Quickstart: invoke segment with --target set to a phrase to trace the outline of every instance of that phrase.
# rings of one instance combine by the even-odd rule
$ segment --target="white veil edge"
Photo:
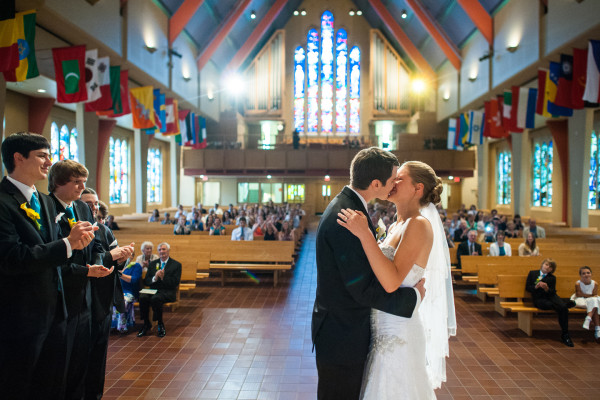
[[[449,250],[440,216],[434,204],[430,204],[421,210],[421,214],[430,222],[433,230],[433,243],[425,273],[425,282],[426,294],[419,308],[420,317],[424,326],[426,342],[427,369],[431,385],[435,389],[441,387],[441,383],[446,381],[446,362],[445,358],[449,356],[449,337],[456,335],[457,325],[456,321]]]

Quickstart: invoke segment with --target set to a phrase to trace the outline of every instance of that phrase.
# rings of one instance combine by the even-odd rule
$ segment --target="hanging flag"
[[[160,93],[160,89],[154,89],[154,103],[155,123],[158,130],[162,133],[166,133],[166,115],[165,94]]]
[[[0,72],[5,72],[15,70],[19,65],[19,52],[16,32],[15,27],[16,23],[15,2],[14,0],[8,0],[0,8]]]
[[[585,90],[583,96],[583,100],[593,103],[600,103],[600,96],[599,98],[600,90],[600,41],[596,40],[590,40],[588,46],[587,62],[586,81]]]
[[[447,148],[453,150],[457,150],[458,148],[456,144],[457,130],[457,118],[449,118],[448,132],[447,143]]]
[[[502,116],[499,105],[499,99],[495,98],[485,103],[485,119],[484,136],[495,138],[502,138],[508,136],[506,132],[502,126]]]
[[[477,111],[471,111],[468,113],[469,117],[469,131],[467,143],[474,145],[478,145],[483,144],[483,131],[485,128],[485,117],[483,112]]]
[[[207,147],[207,138],[206,119],[200,116],[197,116],[196,123],[197,128],[196,131],[198,136],[196,142],[197,142],[193,147],[196,149],[203,149]]]
[[[556,98],[555,99],[554,104],[561,107],[574,108],[571,98],[573,75],[573,56],[564,54],[561,54],[561,58],[557,88]],[[583,108],[582,104],[581,108]]]
[[[456,146],[462,148],[467,147],[464,145],[468,144],[469,122],[469,115],[465,112],[459,116],[459,124],[457,124],[457,129]]]
[[[520,87],[518,93],[517,118],[516,124],[518,128],[522,128],[533,129],[534,127],[535,112],[537,99],[537,89],[533,88]]]
[[[588,53],[588,49],[581,49],[573,48],[573,79],[571,95],[571,100],[574,108],[579,109],[583,107],[591,107],[595,108],[600,105],[597,103],[593,103],[583,100],[583,96],[585,91],[587,74]]]
[[[181,110],[180,113],[180,128],[182,136],[182,140],[183,140],[186,146],[193,146],[196,142],[197,137],[196,128],[196,114],[192,112],[189,112],[185,119],[185,135],[184,132],[184,126],[181,125]]]
[[[165,135],[176,135],[180,133],[179,121],[178,112],[178,101],[174,99],[168,98],[166,100],[166,126],[167,126],[166,130]]]
[[[97,114],[107,116],[112,118],[122,116],[131,113],[129,101],[128,76],[128,70],[121,70],[119,66],[110,66],[110,83],[112,102],[112,108],[106,111],[97,111]]]
[[[37,61],[35,54],[35,27],[36,16],[35,9],[23,12],[17,13],[15,17],[15,35],[18,47],[18,52],[19,62],[18,66],[14,69],[4,72],[4,76],[6,81],[14,82],[21,81],[39,76]]]
[[[97,80],[99,87],[100,96],[94,101],[89,101],[85,103],[85,111],[87,112],[108,110],[112,107],[113,101],[111,94],[110,79],[110,62],[109,57],[99,57],[95,66],[96,67],[95,72],[97,75]],[[120,70],[120,67],[116,67]]]
[[[87,91],[85,81],[85,54],[86,50],[85,45],[71,47],[55,48],[52,49],[55,69],[55,76],[57,87],[57,101],[61,103],[72,103],[81,102],[87,100]]]
[[[155,124],[154,119],[154,110],[153,101],[154,99],[152,86],[143,86],[145,87],[134,88],[130,90],[130,102],[132,110],[132,124],[134,129],[147,129],[154,128]]]
[[[180,126],[179,134],[181,135],[181,144],[186,144],[188,141],[188,134],[189,124],[187,120],[190,116],[192,113],[188,110],[183,110],[183,109],[178,111],[179,126]]]
[[[546,83],[547,79],[548,71],[544,69],[538,69],[538,91],[536,109],[536,113],[544,117],[549,118],[553,116],[548,112],[547,105],[547,100]]]
[[[116,111],[115,116],[119,116],[126,115],[131,113],[131,109],[129,100],[128,77],[128,70],[121,70],[120,73],[119,86],[120,98],[120,102],[117,103],[118,108]]]
[[[99,79],[99,74],[98,67],[99,63],[98,56],[98,52],[96,48],[91,50],[87,50],[85,54],[85,66],[86,86],[88,99],[87,102],[93,102],[101,97],[100,86],[98,79]]]
[[[508,132],[510,128],[511,111],[512,105],[512,92],[505,91],[503,95],[503,100],[502,102],[503,106],[503,110],[502,114],[503,118],[503,125]]]
[[[554,115],[559,116],[572,116],[573,110],[569,108],[565,107],[561,107],[555,104],[554,102],[556,98],[557,90],[557,86],[559,77],[560,69],[560,64],[555,62],[550,62],[549,73],[548,73],[546,82],[547,102],[548,112]]]
[[[519,106],[519,86],[511,86],[511,102],[510,117],[509,128],[508,128],[510,132],[521,133],[523,132],[523,129],[517,126],[517,117]]]

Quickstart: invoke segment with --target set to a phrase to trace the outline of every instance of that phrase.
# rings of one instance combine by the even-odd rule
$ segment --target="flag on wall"
[[[485,115],[485,123],[483,133],[485,137],[497,138],[501,138],[507,136],[502,126],[502,117],[497,97],[484,103]]]
[[[458,147],[456,139],[457,135],[457,128],[458,122],[457,118],[449,118],[448,134],[447,141],[447,147],[448,149],[457,150],[462,150],[462,147]]]
[[[128,75],[128,70],[121,70],[120,66],[110,66],[110,86],[112,102],[112,105],[110,109],[106,111],[98,111],[97,114],[107,116],[112,118],[122,116],[131,113],[131,110],[129,102]]]
[[[477,111],[471,111],[468,113],[469,117],[469,132],[467,142],[473,145],[478,145],[483,144],[483,131],[485,128],[485,117],[483,112]]]
[[[573,79],[571,95],[571,100],[574,107],[580,109],[583,107],[597,107],[598,103],[591,103],[583,100],[583,96],[585,91],[587,74],[588,49],[581,49],[573,48]]]
[[[206,119],[200,116],[197,116],[196,120],[197,130],[196,128],[197,135],[196,145],[192,146],[196,149],[203,149],[207,147],[207,136],[206,123]]]
[[[457,129],[457,134],[456,138],[455,143],[457,147],[464,148],[468,141],[469,125],[469,115],[465,112],[459,116],[458,120]]]
[[[154,115],[154,107],[153,103],[154,99],[153,86],[143,86],[145,87],[134,88],[130,90],[130,103],[132,111],[132,124],[134,129],[147,129],[154,128],[155,124]]]
[[[85,54],[85,67],[87,96],[88,96],[87,102],[93,102],[101,97],[100,87],[98,65],[99,65],[98,52],[96,48],[91,50],[87,50]]]
[[[564,54],[561,54],[561,59],[559,73],[556,96],[554,104],[561,107],[576,108],[575,106],[572,101],[572,95],[571,97],[573,78],[573,56]],[[579,108],[584,108],[582,103],[581,107],[576,107]]]
[[[509,132],[521,133],[523,130],[517,127],[517,117],[519,94],[519,86],[513,86],[510,91],[506,91],[504,94],[504,125],[505,129]]]
[[[166,98],[166,131],[163,135],[176,135],[180,133],[179,121],[178,110],[178,101],[170,98]]]
[[[558,106],[555,102],[557,93],[557,87],[560,71],[560,64],[555,62],[550,62],[549,72],[547,76],[546,83],[547,102],[548,112],[554,115],[561,116],[572,116],[573,110],[570,108]]]
[[[537,97],[537,89],[533,88],[520,87],[518,94],[517,119],[516,123],[518,128],[534,129],[535,116]]]
[[[181,110],[180,112],[180,129],[182,133],[182,140],[186,146],[192,146],[196,143],[197,137],[196,114],[190,111],[185,118],[185,128],[181,123],[182,120],[181,115]],[[185,135],[183,134],[185,130]]]
[[[113,101],[111,94],[110,77],[110,62],[109,57],[99,57],[95,66],[95,72],[97,75],[97,80],[99,87],[100,96],[94,101],[88,101],[85,105],[85,111],[89,112],[96,111],[101,111],[110,109],[112,107]]]
[[[155,123],[158,131],[162,133],[166,133],[166,111],[165,98],[165,94],[160,93],[160,89],[154,89],[154,105]]]
[[[20,12],[15,15],[14,33],[18,48],[18,66],[14,69],[4,72],[4,76],[6,81],[14,82],[21,81],[39,76],[35,51],[35,27],[36,15],[35,10],[28,10],[30,11]]]
[[[183,110],[178,110],[178,115],[179,125],[180,127],[179,134],[181,137],[179,142],[177,143],[181,144],[185,144],[188,140],[188,132],[189,124],[186,123],[187,117],[188,119],[191,113],[190,110],[186,110],[182,109]]]
[[[72,103],[81,102],[87,100],[87,92],[85,78],[85,55],[86,49],[84,45],[70,47],[56,48],[52,48],[55,71],[55,76],[57,87],[57,101],[61,103]]]
[[[553,116],[548,112],[547,105],[547,101],[548,99],[546,89],[546,83],[547,79],[548,71],[544,69],[538,69],[538,94],[536,108],[536,113],[544,117],[549,118]]]
[[[600,41],[596,40],[590,40],[588,46],[587,62],[586,81],[585,90],[583,96],[583,100],[593,103],[600,103],[600,96],[599,98],[600,90]]]
[[[15,19],[16,15],[15,10],[15,0],[9,0],[0,7],[0,72],[10,71],[16,69],[19,65],[19,53],[15,27],[16,22]]]

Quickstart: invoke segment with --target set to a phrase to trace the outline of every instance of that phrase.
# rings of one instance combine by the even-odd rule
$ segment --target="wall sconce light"
[[[468,79],[470,82],[475,82],[477,79],[477,75],[473,75],[475,76],[469,76]]]
[[[293,14],[294,16],[298,16],[300,13],[300,11],[298,10],[294,10]]]
[[[41,93],[46,93],[46,89],[40,88],[36,90],[38,91],[36,92]]]
[[[517,44],[515,45],[511,45],[506,48],[506,49],[508,52],[513,53],[518,50],[519,45]]]
[[[355,14],[355,12],[352,8],[350,11],[349,9],[349,14],[350,16],[354,16]]]
[[[157,50],[157,48],[153,46],[144,45],[144,49],[147,51],[151,54],[155,53]]]
[[[449,94],[445,94],[442,96],[442,100],[445,102],[448,102],[450,98],[450,95]]]
[[[256,19],[256,14],[254,10],[252,10],[250,16],[251,19]]]
[[[213,101],[215,99],[213,87],[209,87],[207,91],[207,97],[209,101]]]
[[[304,9],[303,8],[300,12],[300,13],[302,16],[306,16],[307,14],[306,10]]]
[[[189,82],[191,79],[191,77],[189,76],[184,76],[186,75],[182,76],[182,78],[185,82]]]
[[[362,11],[361,10],[357,10],[356,13],[357,16],[361,16],[362,15]]]
[[[402,19],[406,19],[407,17],[407,12],[404,8],[401,13],[401,17]]]

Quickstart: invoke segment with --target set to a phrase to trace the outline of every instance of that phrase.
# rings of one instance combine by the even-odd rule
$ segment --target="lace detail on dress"
[[[383,353],[384,352],[391,352],[395,350],[397,345],[403,345],[407,343],[404,339],[394,335],[378,335],[372,338],[371,349],[369,349],[373,352]]]

